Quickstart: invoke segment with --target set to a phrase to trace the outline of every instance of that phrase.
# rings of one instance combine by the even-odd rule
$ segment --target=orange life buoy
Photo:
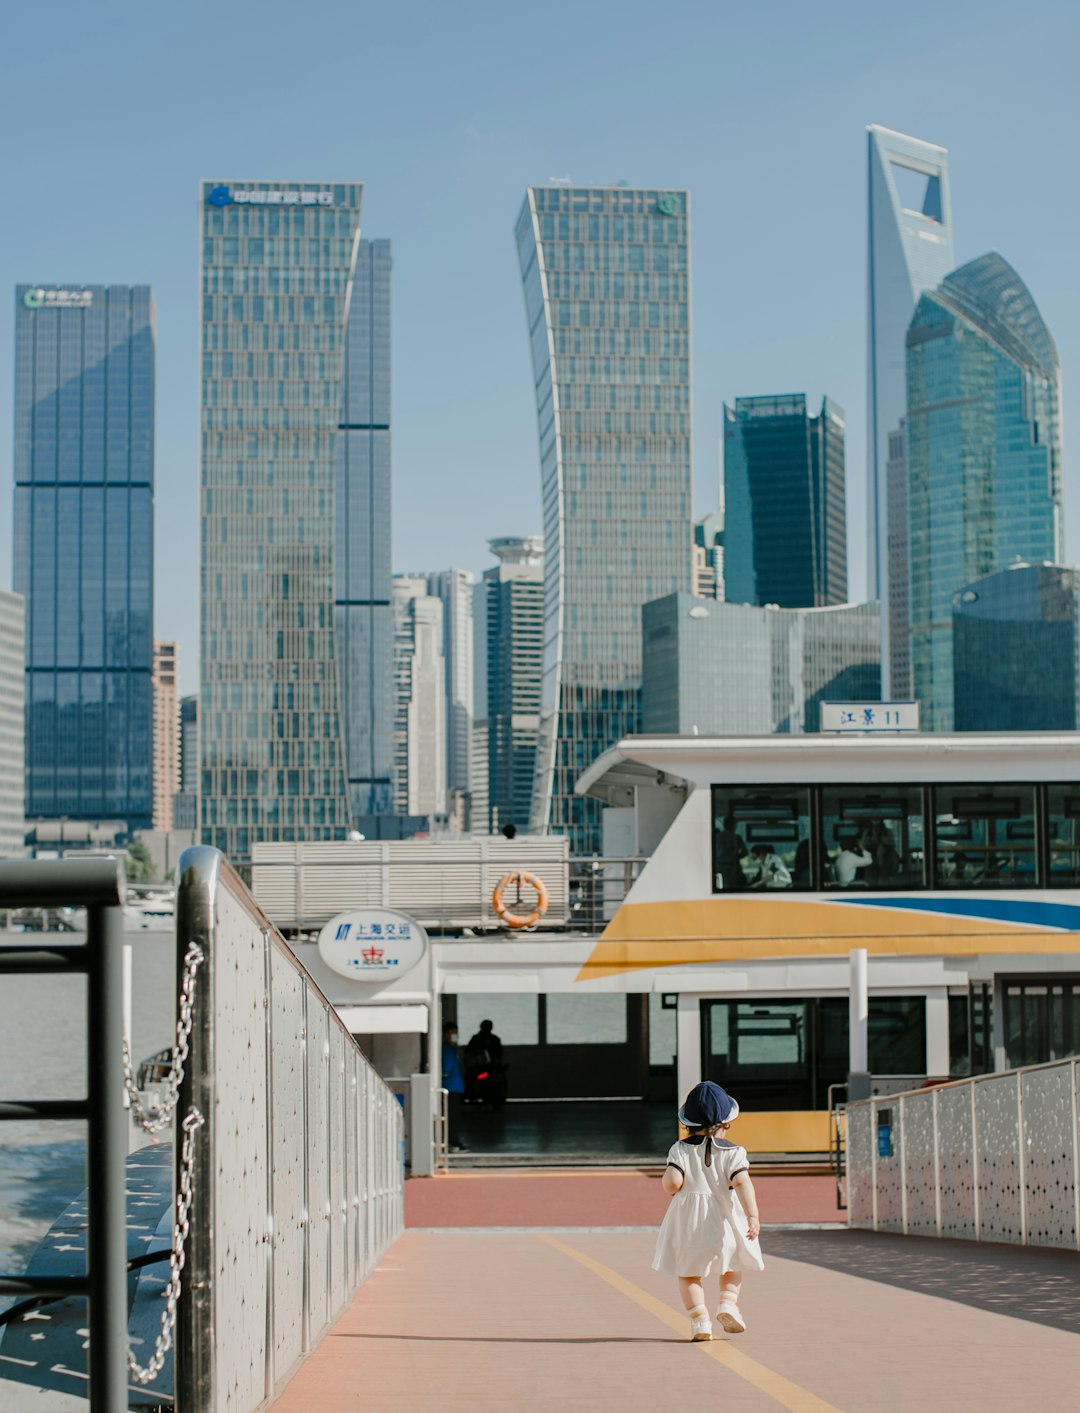
[[[526,929],[536,926],[547,909],[549,902],[548,890],[543,882],[531,872],[515,870],[507,873],[500,879],[493,892],[492,905],[496,914],[504,925],[513,929]],[[516,885],[517,891],[514,905],[521,905],[521,888],[525,885],[534,889],[537,898],[532,911],[527,914],[511,912],[504,900],[504,890]]]

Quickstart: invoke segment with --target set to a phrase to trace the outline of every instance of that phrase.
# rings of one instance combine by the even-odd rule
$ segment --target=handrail
[[[31,1296],[82,1295],[89,1296],[89,1397],[94,1413],[124,1413],[128,1406],[127,1381],[128,1326],[125,1167],[127,1152],[127,1116],[123,1104],[121,973],[122,923],[125,877],[122,863],[114,859],[0,862],[0,908],[83,905],[88,909],[86,946],[42,947],[0,946],[0,974],[33,974],[57,970],[87,973],[87,1098],[83,1100],[9,1101],[0,1107],[0,1120],[80,1118],[87,1119],[87,1272],[75,1277],[0,1277],[0,1293]]]
[[[181,854],[176,903],[178,969],[185,948],[194,941],[206,954],[179,1107],[199,1110],[207,1120],[197,1145],[192,1178],[195,1196],[185,1278],[177,1309],[175,1392],[177,1413],[215,1413],[219,1408],[252,1409],[274,1395],[298,1358],[303,1357],[402,1227],[401,1109],[392,1093],[371,1067],[327,999],[219,850],[197,845]],[[243,1369],[236,1362],[237,1345],[243,1346]]]

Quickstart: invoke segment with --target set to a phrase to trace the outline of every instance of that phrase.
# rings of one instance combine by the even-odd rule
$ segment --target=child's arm
[[[665,1192],[669,1197],[678,1192],[684,1184],[684,1175],[680,1169],[669,1163],[665,1169],[662,1178],[662,1185]]]
[[[735,1177],[731,1185],[737,1191],[748,1220],[748,1238],[752,1240],[759,1236],[761,1228],[756,1195],[754,1187],[748,1173],[744,1170]]]

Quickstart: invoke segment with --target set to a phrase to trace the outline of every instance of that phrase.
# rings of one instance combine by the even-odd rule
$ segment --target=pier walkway
[[[1080,1262],[1075,1253],[853,1232],[834,1219],[819,1179],[758,1179],[763,1212],[790,1225],[765,1230],[766,1272],[745,1278],[746,1334],[692,1346],[673,1280],[652,1272],[653,1218],[665,1203],[656,1177],[643,1174],[463,1174],[408,1184],[409,1227],[274,1404],[274,1413],[412,1413],[425,1407],[451,1413],[620,1408],[620,1413],[652,1413],[678,1399],[750,1410],[796,1409],[799,1413],[904,1413],[913,1407],[976,1410],[1010,1405],[1062,1409],[1074,1406],[1080,1354]]]

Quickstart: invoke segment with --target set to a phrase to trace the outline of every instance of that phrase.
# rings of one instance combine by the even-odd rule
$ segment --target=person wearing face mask
[[[448,1094],[447,1134],[449,1151],[457,1153],[463,1153],[469,1151],[460,1140],[460,1121],[465,1089],[464,1075],[457,1048],[458,1028],[455,1022],[447,1021],[443,1028],[442,1061],[442,1087],[446,1089]]]

